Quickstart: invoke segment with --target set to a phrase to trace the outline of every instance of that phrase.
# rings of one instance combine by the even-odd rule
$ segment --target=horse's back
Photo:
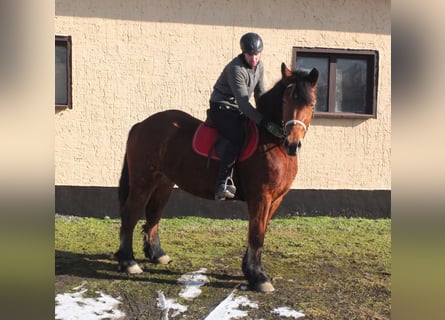
[[[174,155],[180,154],[186,148],[191,148],[191,142],[195,131],[202,121],[183,111],[173,109],[155,113],[144,120],[134,125],[131,130],[127,142],[127,153],[134,159],[138,158],[145,162],[148,158],[152,162],[159,163]]]
[[[156,114],[151,115],[144,120],[134,125],[131,130],[130,135],[135,134],[143,137],[152,139],[157,137],[165,139],[173,134],[187,134],[195,130],[202,121],[181,110],[172,109],[154,113]]]
[[[158,124],[158,125],[165,126],[168,124],[175,126],[177,128],[179,125],[187,127],[191,125],[196,125],[202,121],[183,111],[174,109],[171,109],[159,112],[158,112],[148,117],[139,124],[144,125],[150,125],[150,126]]]
[[[127,161],[129,161],[130,180],[136,181],[143,185],[157,183],[162,179],[175,183],[182,189],[192,194],[209,199],[213,199],[213,188],[216,172],[212,166],[212,170],[206,170],[207,159],[195,153],[192,148],[192,140],[196,130],[202,121],[182,111],[176,110],[167,110],[152,115],[132,127],[127,143]]]

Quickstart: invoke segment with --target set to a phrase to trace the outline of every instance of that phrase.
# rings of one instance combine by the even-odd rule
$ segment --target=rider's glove
[[[284,138],[285,135],[284,134],[283,128],[276,124],[276,123],[268,121],[262,121],[261,125],[270,133],[274,136],[278,138]]]

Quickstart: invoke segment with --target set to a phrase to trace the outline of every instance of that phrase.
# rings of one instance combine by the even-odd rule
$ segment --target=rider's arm
[[[231,70],[232,76],[228,78],[228,82],[231,89],[239,107],[240,111],[246,115],[250,119],[258,125],[262,122],[263,116],[250,104],[249,100],[247,84],[247,79],[248,75],[246,70],[242,66],[234,65]]]

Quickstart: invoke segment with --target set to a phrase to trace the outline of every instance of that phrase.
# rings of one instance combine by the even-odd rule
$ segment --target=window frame
[[[377,118],[377,103],[378,81],[378,51],[370,50],[339,49],[303,47],[293,46],[293,65],[296,70],[298,57],[306,57],[323,58],[328,59],[328,93],[327,97],[328,111],[315,111],[314,117],[321,118],[360,118],[362,119]],[[367,113],[339,112],[335,112],[336,84],[336,59],[365,59],[367,63],[367,87],[366,108]]]
[[[72,109],[72,43],[71,36],[55,35],[55,46],[61,44],[65,46],[67,54],[66,59],[67,63],[66,64],[66,75],[67,79],[66,80],[67,104],[57,104],[55,101],[55,109],[65,109],[67,108]]]

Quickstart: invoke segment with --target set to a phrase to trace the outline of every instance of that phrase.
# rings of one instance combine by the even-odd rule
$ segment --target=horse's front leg
[[[270,218],[271,203],[267,200],[262,200],[257,203],[248,202],[249,218],[248,246],[243,259],[242,268],[244,275],[252,290],[263,292],[267,292],[274,291],[274,288],[262,267],[261,258],[265,234]]]

